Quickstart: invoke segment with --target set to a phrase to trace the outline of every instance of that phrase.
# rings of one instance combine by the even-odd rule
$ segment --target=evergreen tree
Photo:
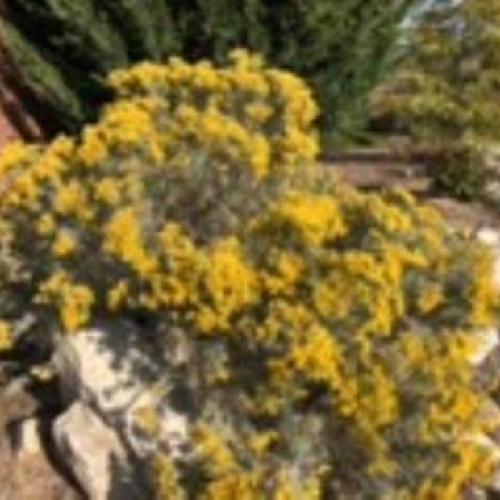
[[[111,69],[144,59],[157,60],[172,55],[181,55],[191,61],[206,57],[222,63],[234,47],[244,47],[263,54],[270,63],[293,71],[306,78],[313,87],[323,111],[322,126],[324,131],[337,137],[351,134],[362,126],[366,113],[366,97],[388,70],[389,56],[399,35],[401,23],[413,5],[420,4],[421,0],[214,0],[10,0],[8,16],[9,22],[17,29],[16,36],[23,39],[22,45],[12,42],[10,29],[3,29],[3,43],[11,57],[20,80],[29,88],[33,88],[33,71],[20,62],[26,58],[18,52],[38,53],[64,77],[66,86],[79,96],[86,120],[92,117],[98,105],[107,95],[102,83],[104,75]],[[37,94],[44,105],[53,101],[58,95]],[[55,119],[64,126],[65,120],[53,106]]]
[[[420,0],[324,0],[307,1],[299,0],[245,0],[238,2],[231,0],[192,0],[188,2],[178,2],[179,6],[171,10],[179,16],[185,57],[192,60],[203,56],[222,61],[230,48],[240,45],[261,53],[273,64],[293,71],[304,77],[314,89],[322,110],[322,129],[335,139],[350,136],[363,127],[367,114],[367,98],[372,90],[392,67],[392,52],[400,35],[402,22],[414,7],[422,4]]]
[[[2,33],[8,41],[8,49],[10,50],[11,62],[17,66],[23,68],[23,76],[29,83],[30,89],[36,98],[40,98],[49,110],[57,115],[59,121],[64,128],[72,129],[74,125],[81,122],[85,119],[85,115],[80,98],[68,85],[64,77],[56,65],[52,64],[46,59],[19,33],[17,29],[9,24],[5,23],[2,26]]]

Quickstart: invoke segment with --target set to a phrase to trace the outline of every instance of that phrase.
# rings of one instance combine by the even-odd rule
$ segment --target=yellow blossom
[[[213,473],[217,475],[221,475],[235,470],[236,464],[232,453],[224,439],[213,429],[207,426],[202,425],[197,427],[194,434],[194,440],[198,447],[199,452],[202,457],[206,459]]]
[[[127,297],[129,293],[129,286],[127,281],[122,280],[117,283],[115,287],[108,291],[107,296],[107,304],[109,309],[114,312],[118,310],[126,301]]]
[[[121,190],[120,183],[116,179],[110,178],[104,178],[97,183],[95,187],[95,199],[103,202],[111,206],[116,206],[120,202],[121,196]]]
[[[319,245],[327,238],[334,239],[343,234],[345,230],[344,220],[337,204],[333,198],[328,196],[305,196],[301,193],[292,191],[288,193],[285,199],[276,206],[276,216],[282,219],[297,229],[308,243],[315,245]]]
[[[75,180],[73,180],[58,189],[54,205],[56,212],[62,215],[75,215],[82,220],[89,220],[93,214],[92,210],[88,203],[87,193],[83,186]]]
[[[440,287],[435,285],[436,286],[427,287],[420,295],[417,300],[417,307],[422,313],[427,314],[433,311],[441,304],[444,299],[443,291]]]
[[[72,333],[85,324],[90,318],[91,307],[94,304],[95,298],[93,291],[84,285],[73,283],[68,275],[63,271],[57,271],[50,278],[40,285],[37,297],[38,301],[45,304],[49,304],[55,301],[58,309],[61,322],[67,332]]]
[[[10,171],[10,170],[20,166],[20,164],[30,159],[33,154],[33,148],[19,141],[14,141],[6,146],[2,151],[0,158],[0,175],[4,175]]]
[[[49,213],[45,213],[38,219],[37,229],[40,235],[44,236],[48,236],[54,233],[57,227],[56,221],[53,216]]]
[[[57,235],[55,240],[52,246],[52,250],[54,255],[59,258],[64,258],[73,255],[77,247],[77,243],[75,238],[69,231],[65,230],[61,230]]]
[[[12,331],[12,327],[8,322],[4,321],[0,321],[0,354],[2,351],[6,351],[12,348],[13,344]]]
[[[104,250],[120,259],[125,263],[131,266],[140,276],[145,276],[155,271],[157,264],[155,258],[148,254],[144,246],[140,224],[136,214],[133,209],[124,209],[117,211],[104,229],[105,238],[104,245]]]
[[[96,166],[106,159],[108,152],[108,148],[105,139],[99,129],[100,128],[94,127],[86,127],[83,132],[83,138],[82,143],[78,148],[77,153],[77,157],[85,166],[90,167]]]

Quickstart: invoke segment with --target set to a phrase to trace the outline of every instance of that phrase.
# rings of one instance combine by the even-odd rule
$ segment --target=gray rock
[[[494,264],[493,275],[494,282],[500,291],[500,231],[494,228],[488,227],[483,227],[476,232],[476,239],[481,242],[492,248],[495,256],[495,260]]]
[[[42,453],[44,448],[40,433],[40,424],[37,418],[28,418],[18,422],[13,433],[14,450],[18,458],[27,455],[34,455]]]
[[[124,435],[130,447],[138,457],[145,458],[159,451],[166,451],[174,458],[184,458],[189,450],[189,426],[187,416],[173,410],[163,398],[150,389],[145,391],[127,411],[125,417],[125,426]]]
[[[95,406],[105,415],[119,414],[131,406],[144,391],[145,387],[150,385],[161,376],[161,370],[156,358],[145,351],[146,343],[129,324],[121,323],[114,325],[107,325],[105,329],[97,329],[85,330],[61,340],[54,356],[55,369],[59,376],[61,392],[67,402],[78,400],[87,402]]]
[[[117,431],[127,449],[138,459],[143,460],[160,450],[168,452],[179,458],[188,448],[188,420],[186,415],[176,412],[169,400],[170,389],[168,375],[169,362],[165,362],[160,351],[151,349],[151,343],[143,333],[128,323],[118,322],[112,325],[108,324],[101,328],[81,331],[62,340],[54,356],[53,363],[60,382],[60,391],[67,403],[78,401],[94,409],[107,424]],[[171,357],[184,362],[186,356],[176,355]]]
[[[100,418],[90,409],[77,401],[67,411],[56,419],[53,426],[53,436],[56,449],[59,457],[70,471],[90,500],[102,500],[121,499],[140,500],[141,494],[135,490],[136,484],[132,479],[132,472],[124,449],[116,432],[104,424]]]
[[[476,351],[471,355],[469,359],[473,367],[474,366],[480,366],[493,351],[497,348],[500,343],[500,339],[498,330],[494,327],[482,330],[481,330],[476,333],[478,340],[478,347]]]
[[[488,245],[495,247],[500,245],[500,232],[494,228],[488,227],[483,227],[478,230],[476,234],[476,238],[480,241]]]

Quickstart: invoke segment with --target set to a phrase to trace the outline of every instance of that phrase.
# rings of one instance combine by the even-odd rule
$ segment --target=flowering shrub
[[[491,278],[491,255],[482,247],[448,231],[438,214],[401,191],[369,196],[340,185],[313,163],[317,143],[310,125],[317,112],[306,87],[292,75],[267,68],[257,58],[238,52],[233,67],[218,69],[205,62],[192,66],[176,59],[163,66],[145,64],[110,76],[119,97],[97,124],[87,128],[80,139],[60,138],[44,149],[16,144],[5,152],[0,162],[0,173],[5,190],[1,199],[0,265],[2,270],[0,349],[16,341],[22,316],[30,312],[38,335],[48,336],[57,331],[71,333],[99,318],[126,315],[148,317],[155,338],[166,350],[165,373],[172,388],[188,401],[196,461],[181,462],[164,453],[154,460],[159,498],[256,499],[305,499],[388,495],[392,498],[456,498],[465,485],[487,481],[494,462],[490,450],[472,438],[497,424],[483,417],[487,397],[475,386],[470,359],[478,347],[475,332],[496,322],[498,295]]]

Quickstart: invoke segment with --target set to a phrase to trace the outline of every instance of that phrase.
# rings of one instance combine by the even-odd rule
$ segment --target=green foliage
[[[433,157],[429,164],[430,171],[433,176],[436,187],[460,199],[471,200],[479,198],[484,192],[490,176],[488,171],[484,165],[484,152],[479,148],[469,145],[451,145],[439,154]]]
[[[327,140],[336,140],[354,135],[365,125],[367,95],[389,69],[394,42],[400,35],[400,23],[413,5],[419,4],[421,0],[338,0],[290,1],[248,0],[192,0],[188,1],[158,0],[112,0],[99,2],[95,0],[13,0],[9,3],[11,21],[36,48],[42,48],[50,61],[69,77],[68,86],[76,89],[82,102],[94,104],[104,93],[99,81],[109,69],[123,66],[129,61],[158,60],[167,55],[178,54],[191,61],[206,58],[220,62],[225,61],[230,50],[241,46],[263,54],[271,64],[291,70],[305,78],[313,88],[323,110],[322,125]],[[33,73],[22,64],[16,64],[25,85],[32,87]],[[28,46],[14,47],[7,40],[8,50],[14,60]],[[57,111],[53,119],[61,121]]]
[[[36,97],[41,98],[48,108],[58,116],[61,123],[71,130],[75,124],[80,122],[86,117],[79,97],[67,83],[60,69],[53,65],[27,41],[15,27],[5,22],[1,22],[0,30],[6,46],[11,53],[12,61],[16,66],[24,68],[24,76],[30,83],[30,88]]]
[[[109,0],[102,3],[102,8],[110,14],[111,26],[116,29],[127,46],[129,54],[132,60],[139,60],[146,59],[159,60],[164,50],[169,50],[170,46],[165,47],[167,32],[169,28],[167,7],[165,3],[158,0]]]
[[[401,191],[367,195],[340,184],[314,162],[317,138],[311,126],[317,111],[307,87],[295,76],[266,67],[259,58],[238,52],[230,66],[221,68],[205,63],[191,65],[174,58],[164,65],[147,63],[114,73],[109,80],[120,97],[106,108],[100,120],[75,138],[60,137],[45,148],[15,144],[6,149],[0,160],[0,180],[10,188],[0,199],[0,350],[18,343],[20,325],[27,314],[33,318],[32,333],[40,340],[107,320],[141,317],[148,319],[148,336],[163,361],[169,408],[177,393],[186,403],[190,451],[179,457],[165,453],[153,459],[158,498],[317,500],[323,498],[459,498],[465,485],[486,483],[491,473],[495,456],[479,437],[499,424],[489,419],[486,394],[476,385],[470,360],[480,348],[478,330],[497,323],[499,295],[492,278],[492,256],[487,248],[449,231],[437,213]],[[148,433],[161,432],[156,407],[141,409],[139,420]]]
[[[19,26],[31,27],[36,23],[46,27],[46,32],[37,33],[37,37],[44,37],[42,47],[49,50],[53,45],[57,50],[59,55],[70,61],[80,61],[81,68],[94,67],[100,71],[106,72],[119,65],[125,65],[128,61],[124,45],[121,39],[112,28],[106,15],[94,5],[93,0],[84,0],[77,2],[69,0],[44,0],[36,2],[36,8],[33,8],[33,3],[25,0],[19,0],[17,13],[25,19]],[[14,1],[12,5],[18,5]]]
[[[500,139],[500,2],[496,0],[471,0],[460,2],[446,0],[440,2],[416,20],[409,37],[407,46],[403,53],[401,70],[381,87],[375,96],[375,107],[378,114],[394,116],[407,125],[416,141],[440,152],[443,163],[436,162],[436,168],[431,171],[441,186],[447,186],[452,193],[467,195],[480,192],[488,173],[483,157],[486,150]],[[446,178],[443,184],[443,171]]]
[[[418,1],[351,1],[271,2],[248,0],[237,5],[230,1],[225,0],[212,2],[197,1],[199,13],[191,17],[191,24],[188,28],[193,39],[189,46],[194,48],[194,55],[203,55],[220,60],[230,47],[237,45],[247,46],[265,55],[268,60],[277,66],[287,68],[304,77],[314,89],[323,113],[322,127],[326,134],[325,138],[335,141],[351,136],[363,128],[366,117],[366,97],[390,67],[392,49],[400,34],[400,22]],[[197,19],[205,19],[203,38],[196,37]],[[192,57],[189,51],[186,56]]]

